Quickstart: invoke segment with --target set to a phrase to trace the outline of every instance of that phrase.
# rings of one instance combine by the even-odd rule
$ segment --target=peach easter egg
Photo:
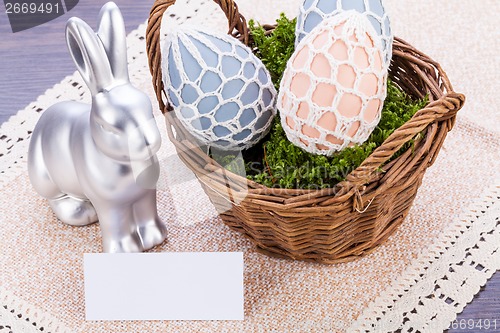
[[[278,103],[282,124],[289,141],[309,152],[329,156],[345,147],[366,141],[380,120],[383,103],[386,96],[387,70],[383,63],[383,54],[380,37],[376,34],[366,17],[354,11],[349,11],[326,20],[316,27],[300,43],[288,63],[281,82]]]

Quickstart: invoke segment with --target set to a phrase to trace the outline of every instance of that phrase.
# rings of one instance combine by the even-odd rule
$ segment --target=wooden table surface
[[[99,9],[107,0],[81,0],[77,6],[70,12],[52,21],[37,27],[22,32],[12,33],[7,16],[2,9],[0,16],[0,48],[1,52],[0,71],[0,124],[7,121],[9,117],[24,107],[66,76],[71,74],[75,71],[75,67],[66,48],[64,36],[64,27],[67,20],[70,16],[77,16],[88,22],[92,27],[96,27]],[[497,330],[490,329],[484,332],[500,332],[500,275],[498,272],[459,316],[457,320],[482,319],[497,320]],[[153,0],[114,0],[122,10],[128,33],[147,19]],[[467,330],[455,330],[449,329],[448,333],[463,332]],[[470,332],[483,332],[478,329]]]

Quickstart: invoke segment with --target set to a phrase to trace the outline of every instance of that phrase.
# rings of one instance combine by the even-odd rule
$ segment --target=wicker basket
[[[391,235],[407,215],[427,168],[432,165],[465,100],[463,95],[455,92],[440,65],[402,40],[395,38],[390,77],[401,89],[415,97],[422,98],[428,95],[430,102],[425,108],[417,112],[412,119],[398,129],[355,170],[334,188],[319,190],[297,190],[269,188],[227,171],[194,144],[191,136],[178,121],[168,105],[164,104],[164,94],[161,71],[160,27],[163,14],[176,0],[156,0],[151,12],[147,30],[147,52],[155,90],[161,110],[166,114],[169,139],[175,144],[179,157],[195,173],[207,195],[218,210],[222,219],[231,229],[241,232],[254,242],[258,250],[268,255],[325,263],[329,264],[349,261],[371,252]],[[229,33],[251,47],[252,41],[245,19],[238,11],[237,5],[231,0],[214,0],[224,12],[229,22]],[[405,143],[415,139],[414,147],[390,162],[386,163]],[[264,26],[270,33],[274,26]]]

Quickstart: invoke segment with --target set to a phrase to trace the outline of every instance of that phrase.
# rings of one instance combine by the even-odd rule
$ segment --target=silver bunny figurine
[[[83,226],[99,221],[104,252],[138,252],[147,250],[163,242],[166,237],[166,227],[157,215],[156,196],[156,185],[159,175],[159,166],[156,154],[161,144],[161,137],[152,113],[152,106],[148,96],[131,85],[128,74],[126,50],[126,34],[123,19],[119,9],[112,1],[101,8],[99,27],[97,34],[83,21],[77,18],[70,18],[65,29],[68,48],[77,68],[92,93],[92,105],[71,101],[62,102],[52,106],[43,113],[32,134],[28,158],[28,169],[31,182],[36,191],[47,199],[57,217],[64,223],[75,226]]]

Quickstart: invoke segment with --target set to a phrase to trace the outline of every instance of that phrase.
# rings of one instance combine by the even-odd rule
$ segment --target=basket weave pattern
[[[250,238],[261,252],[270,255],[330,264],[349,261],[372,251],[387,239],[401,223],[407,215],[427,168],[432,165],[465,100],[464,95],[454,92],[450,82],[440,65],[401,39],[395,38],[393,49],[393,58],[389,73],[391,80],[406,92],[417,98],[428,96],[430,103],[416,113],[413,118],[398,129],[355,170],[334,188],[319,190],[283,189],[269,188],[227,171],[194,144],[194,140],[175,117],[170,106],[165,104],[161,70],[160,27],[163,14],[176,0],[156,0],[150,14],[146,35],[148,58],[154,86],[160,109],[166,114],[168,134],[175,146],[180,158],[195,174],[226,225]],[[214,0],[225,13],[229,23],[229,33],[252,48],[252,41],[245,19],[238,11],[237,5],[231,0]],[[390,162],[386,162],[409,140],[414,140],[414,147]],[[274,27],[266,24],[265,28],[270,34]]]

